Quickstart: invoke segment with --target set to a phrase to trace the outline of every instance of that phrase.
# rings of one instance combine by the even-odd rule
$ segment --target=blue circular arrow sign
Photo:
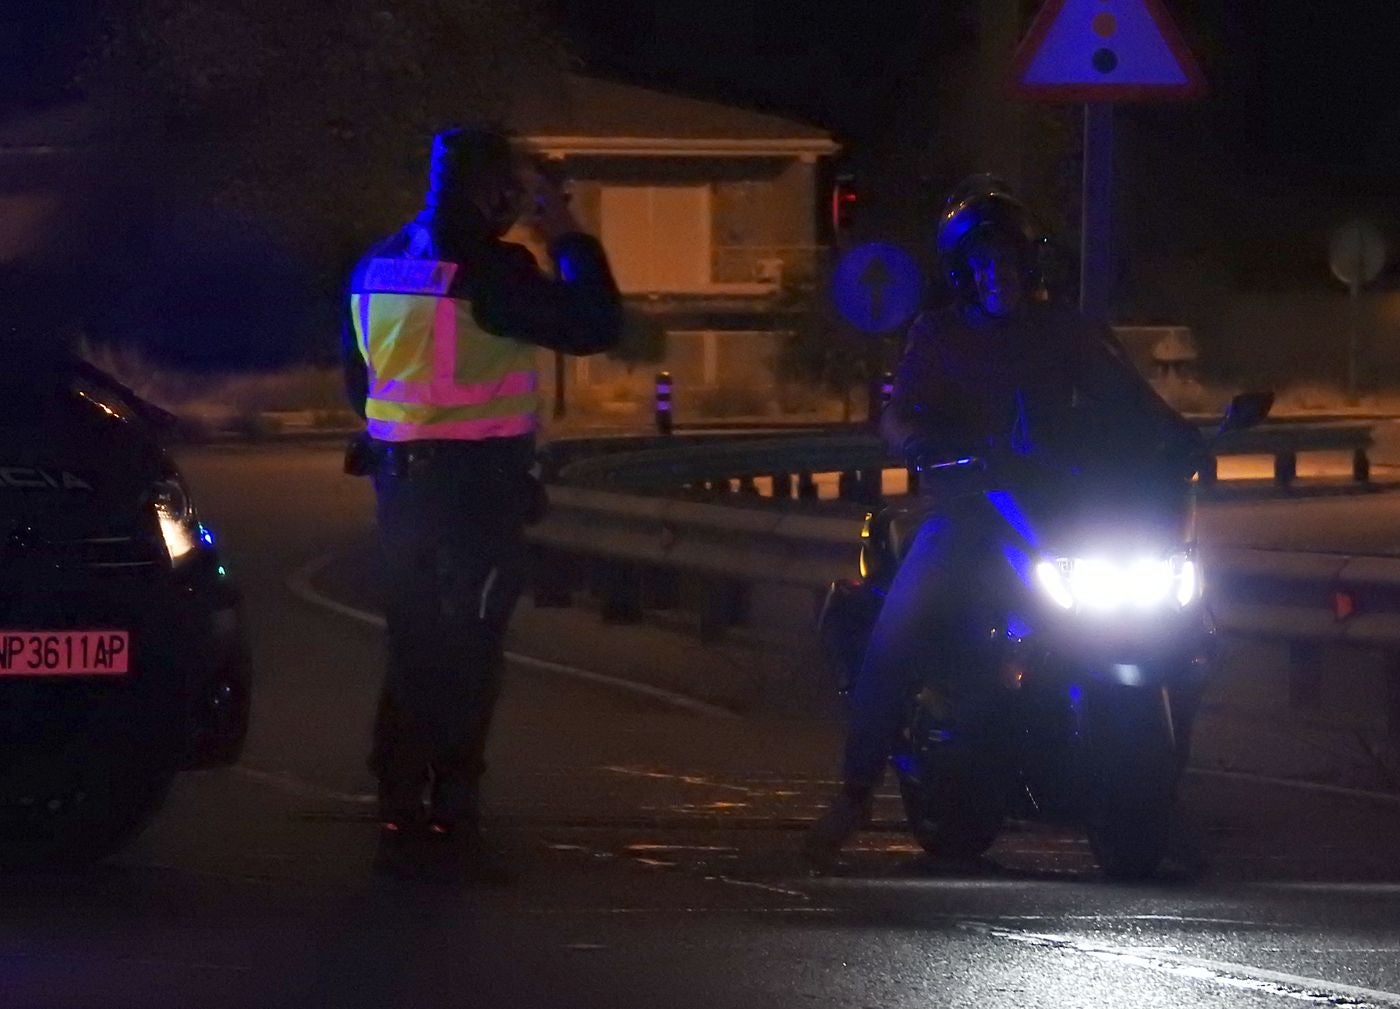
[[[891,332],[905,325],[919,309],[923,300],[923,274],[914,258],[899,247],[884,243],[867,243],[852,249],[843,255],[837,266],[832,283],[832,294],[836,307],[845,320],[861,331],[874,334]]]

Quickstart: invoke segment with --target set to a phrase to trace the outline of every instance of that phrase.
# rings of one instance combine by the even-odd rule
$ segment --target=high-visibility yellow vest
[[[537,429],[539,402],[535,347],[530,343],[487,333],[474,319],[470,300],[448,297],[460,264],[429,259],[377,258],[366,263],[351,295],[352,318],[358,345],[368,370],[367,425],[371,438],[394,442],[434,439],[474,441],[531,434]]]

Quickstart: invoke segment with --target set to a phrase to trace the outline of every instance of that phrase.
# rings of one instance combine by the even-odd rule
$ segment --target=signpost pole
[[[1080,307],[1085,317],[1094,322],[1107,322],[1112,299],[1114,253],[1113,236],[1114,126],[1114,104],[1107,102],[1085,103],[1081,235],[1081,278]]]
[[[1329,263],[1333,275],[1348,287],[1349,295],[1347,318],[1347,398],[1350,405],[1358,403],[1362,366],[1362,336],[1361,293],[1365,286],[1375,280],[1384,268],[1387,254],[1383,237],[1373,225],[1364,220],[1352,220],[1335,229],[1330,240]]]
[[[1360,243],[1358,243],[1357,264],[1350,287],[1348,389],[1348,404],[1354,406],[1358,403],[1360,332],[1361,325],[1360,314],[1360,300],[1362,269],[1360,262]]]

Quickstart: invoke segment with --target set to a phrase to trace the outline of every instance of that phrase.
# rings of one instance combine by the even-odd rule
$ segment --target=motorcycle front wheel
[[[925,687],[912,703],[904,740],[906,745],[895,761],[905,813],[911,833],[928,854],[941,858],[971,861],[986,852],[998,838],[1005,818],[1005,760],[999,745],[1000,713],[994,688],[963,683]]]
[[[1146,879],[1156,873],[1167,853],[1173,828],[1181,763],[1167,716],[1167,692],[1114,686],[1094,695],[1088,721],[1087,783],[1089,796],[1087,831],[1090,846],[1103,873],[1112,880],[1127,881]]]

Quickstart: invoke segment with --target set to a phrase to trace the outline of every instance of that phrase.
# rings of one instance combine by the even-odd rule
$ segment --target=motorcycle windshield
[[[1193,502],[1189,484],[1178,476],[1149,466],[1117,466],[1110,469],[1041,475],[1011,490],[991,492],[989,500],[1036,554],[1053,557],[1164,555],[1181,549],[1192,537]]]

